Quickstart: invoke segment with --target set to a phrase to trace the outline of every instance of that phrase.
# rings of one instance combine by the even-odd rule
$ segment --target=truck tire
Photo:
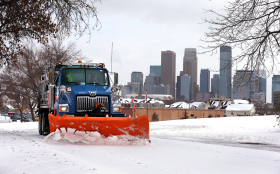
[[[39,114],[38,128],[39,134],[42,135],[43,135],[42,126],[42,116],[41,115],[43,114]]]
[[[48,135],[50,133],[49,124],[48,116],[48,112],[43,112],[42,115],[43,115],[42,122],[42,131],[43,135]]]

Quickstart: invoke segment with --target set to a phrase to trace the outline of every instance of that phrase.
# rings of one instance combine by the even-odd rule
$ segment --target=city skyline
[[[180,74],[177,76],[176,85],[176,98],[173,94],[174,99],[179,100],[198,101],[213,97],[219,97],[220,94],[222,97],[226,97],[220,92],[220,74],[214,74],[210,81],[210,69],[201,69],[200,72],[200,91],[196,94],[198,98],[197,100],[193,100],[191,90],[192,92],[192,77],[186,73],[192,74],[192,68],[187,68],[193,65],[191,61],[196,61],[195,48],[184,48],[190,58],[186,59],[186,54],[183,59],[183,67],[185,67],[185,72],[180,70]],[[231,78],[229,83],[233,82],[231,97],[229,98],[236,99],[260,99],[264,102],[266,102],[266,91],[267,87],[266,80],[266,70],[259,70],[258,72],[254,72],[249,70],[237,70],[232,80]],[[176,54],[172,51],[169,50],[165,51],[161,51],[162,55],[161,57],[162,61],[161,65],[150,65],[150,73],[145,79],[145,90],[147,90],[149,94],[171,94],[171,89],[170,85],[174,79],[172,79],[175,70],[174,61],[176,61]],[[225,60],[231,60],[231,47],[227,46],[222,46],[220,50],[223,60],[221,60],[221,65],[228,65],[222,62]],[[166,92],[160,93],[155,91],[155,87],[159,87],[160,85],[165,83]],[[248,87],[247,83],[239,80],[245,80],[241,78],[245,76],[245,79],[251,79]],[[163,77],[163,83],[160,82],[158,75]],[[139,73],[143,74],[141,72],[132,72],[132,74]],[[220,69],[223,70],[231,70],[231,68],[226,69]],[[224,73],[226,77],[230,73]],[[158,72],[162,69],[161,73]],[[129,86],[134,84],[128,84]],[[129,87],[133,89],[133,86]],[[185,62],[189,61],[188,64]]]
[[[79,48],[89,61],[105,63],[107,69],[111,71],[111,47],[113,41],[114,45],[112,56],[112,70],[119,73],[119,84],[126,85],[130,80],[130,75],[132,71],[138,71],[143,72],[144,77],[149,74],[150,65],[160,65],[160,61],[161,51],[166,50],[171,50],[175,52],[177,57],[176,64],[176,75],[179,75],[182,70],[182,61],[180,60],[184,55],[184,48],[196,48],[198,53],[205,51],[201,46],[207,46],[200,40],[204,38],[204,32],[208,30],[207,25],[203,24],[202,19],[210,16],[203,10],[208,9],[218,10],[222,9],[226,2],[217,0],[207,1],[199,0],[190,4],[186,1],[180,0],[176,0],[171,2],[153,1],[137,1],[130,2],[121,0],[119,1],[103,1],[101,5],[97,3],[98,16],[101,23],[90,35],[72,37],[67,40],[76,41]],[[219,71],[219,49],[212,53],[198,54],[198,60],[197,67],[199,70],[203,68],[209,68],[211,77]],[[267,79],[268,88],[267,86],[268,100],[271,100],[271,90],[272,76]],[[237,49],[233,49],[233,55],[239,52]],[[197,78],[197,84],[201,84],[199,75]],[[240,69],[240,67],[233,66],[233,74],[235,69]]]

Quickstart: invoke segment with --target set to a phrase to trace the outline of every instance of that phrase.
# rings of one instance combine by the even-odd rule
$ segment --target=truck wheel
[[[40,135],[43,135],[42,126],[42,117],[40,113],[39,117],[38,126],[38,130]]]
[[[43,113],[42,124],[42,131],[43,135],[48,135],[50,133],[49,124],[48,117],[48,113],[46,112]]]

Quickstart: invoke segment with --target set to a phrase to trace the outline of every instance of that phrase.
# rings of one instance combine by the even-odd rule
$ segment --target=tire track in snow
[[[210,139],[197,138],[181,137],[177,137],[175,136],[169,137],[157,135],[153,135],[150,137],[153,137],[161,139],[165,139],[181,141],[194,142],[199,143],[210,144],[227,146],[234,147],[239,147],[253,149],[259,150],[263,150],[275,152],[279,152],[280,154],[280,146],[278,145],[264,143],[250,142],[237,142],[224,140]]]

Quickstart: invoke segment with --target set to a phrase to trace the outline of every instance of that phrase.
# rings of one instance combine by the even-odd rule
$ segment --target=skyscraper
[[[192,90],[191,95],[192,93],[191,100],[195,101],[196,99],[196,93],[198,92],[197,81],[197,55],[196,48],[185,48],[184,56],[183,61],[183,74],[189,74],[187,75],[191,76],[192,82]]]
[[[215,94],[220,94],[220,75],[218,74],[214,74],[212,79],[211,80],[211,92]]]
[[[128,82],[127,85],[128,85],[130,90],[130,94],[139,94],[140,92],[140,83],[138,82]]]
[[[226,97],[231,98],[231,85],[232,67],[232,52],[231,47],[227,46],[221,46],[220,49],[220,94],[224,95]]]
[[[191,100],[191,76],[189,76],[185,74],[186,75],[178,76],[177,77],[176,95],[176,99],[179,100],[177,99],[186,100]]]
[[[272,80],[272,103],[274,103],[274,98],[275,96],[273,95],[277,94],[277,91],[279,94],[280,88],[280,75],[273,75]]]
[[[210,70],[208,69],[201,69],[200,78],[200,92],[206,92],[206,93],[210,92]]]
[[[146,76],[145,83],[145,92],[147,89],[147,94],[155,94],[155,86],[159,86],[159,77],[154,74],[150,74],[149,76]]]
[[[267,89],[266,85],[267,79],[266,75],[266,71],[265,70],[261,70],[257,73],[260,79],[260,92],[263,92],[265,95],[265,99],[264,100],[266,104],[266,97],[267,95],[266,90],[267,92],[266,87]]]
[[[161,77],[161,66],[159,65],[151,65],[150,68],[150,74],[155,74],[158,78],[159,76],[159,81]]]
[[[175,84],[176,66],[176,53],[172,51],[166,50],[168,51],[162,51],[161,54],[161,84],[162,84],[168,87],[168,85],[170,90],[168,94],[169,94],[175,97]]]
[[[233,88],[233,99],[253,99],[255,98],[255,94],[260,92],[260,86],[259,79],[255,72],[254,72],[250,70],[237,70],[236,73],[235,77],[234,75]]]
[[[143,92],[143,73],[141,72],[132,72],[131,75],[131,82],[135,82],[140,83],[139,94],[142,94]]]
[[[168,86],[168,87],[163,85],[163,84],[158,85],[160,86],[156,86],[154,87],[155,93],[156,94],[162,94],[166,95],[169,90],[170,92],[169,85]]]

